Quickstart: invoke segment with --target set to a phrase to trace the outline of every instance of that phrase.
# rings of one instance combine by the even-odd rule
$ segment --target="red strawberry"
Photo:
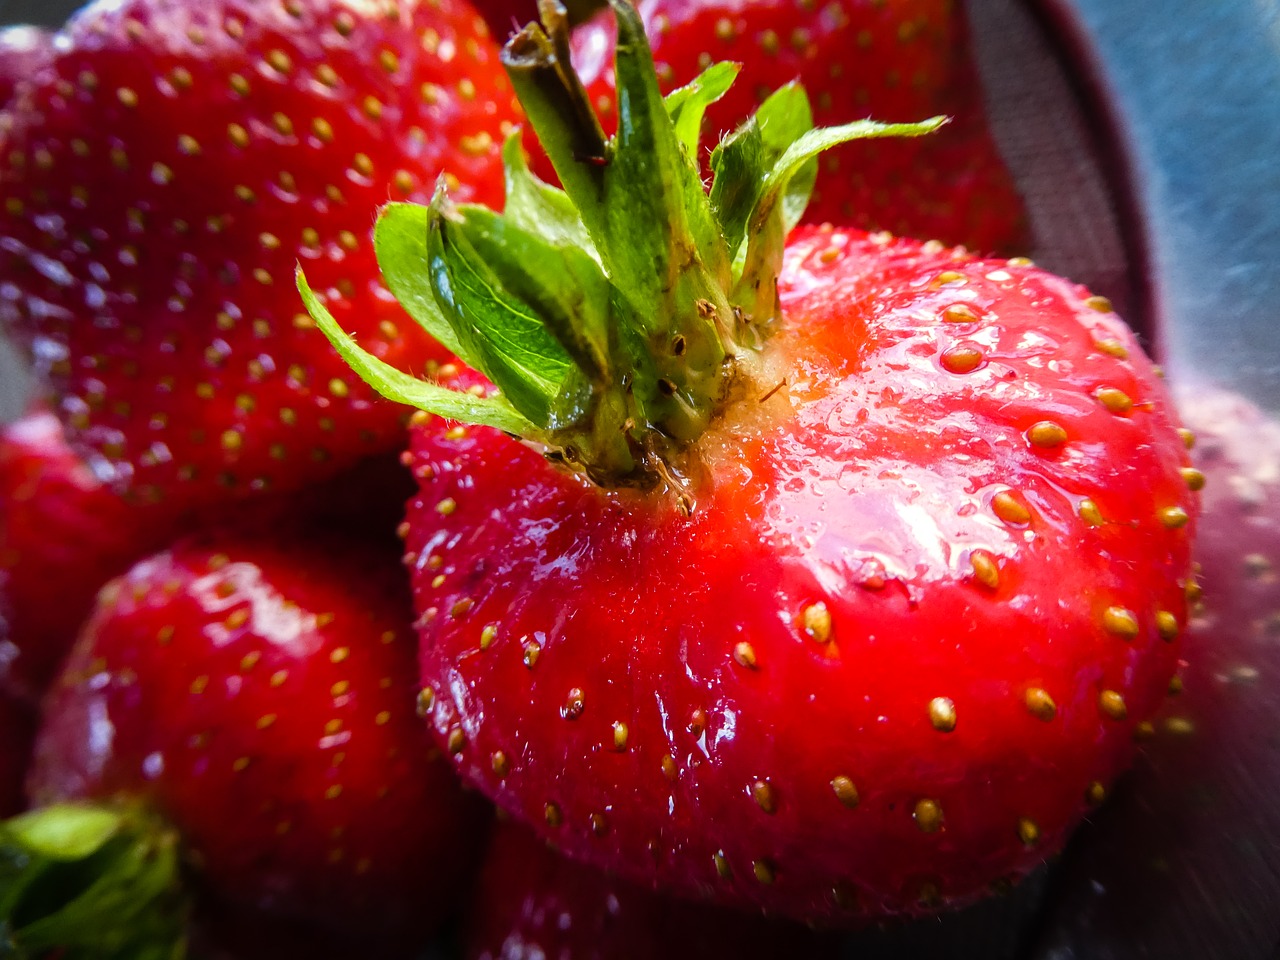
[[[1165,711],[1146,729],[1138,764],[1068,858],[1045,937],[1055,955],[1182,957],[1187,956],[1263,957],[1274,947],[1280,882],[1275,870],[1275,838],[1280,835],[1280,808],[1270,800],[1280,786],[1275,730],[1280,723],[1280,705],[1273,693],[1280,676],[1280,457],[1280,423],[1242,397],[1224,390],[1197,385],[1183,390],[1181,409],[1196,438],[1193,459],[1206,478],[1197,554],[1203,598],[1189,627],[1183,668]]]
[[[838,0],[816,4],[784,0],[644,0],[638,5],[648,27],[664,92],[689,82],[711,61],[734,60],[745,65],[739,83],[707,113],[706,125],[714,135],[730,130],[748,116],[769,92],[798,78],[812,98],[816,123],[831,125],[868,117],[883,122],[908,122],[943,113],[953,121],[927,139],[858,141],[831,151],[820,161],[820,175],[805,221],[833,223],[964,244],[977,251],[1026,252],[1027,239],[1023,202],[989,132],[963,8],[950,0]],[[596,20],[575,33],[575,50],[594,103],[610,104],[613,93],[611,26]],[[606,113],[606,126],[616,119]]]
[[[66,798],[139,799],[177,827],[204,889],[219,900],[283,920],[299,920],[371,942],[424,938],[457,899],[475,836],[476,812],[443,763],[427,758],[427,742],[415,715],[414,654],[402,574],[379,553],[342,540],[243,536],[190,540],[139,564],[108,588],[47,702],[31,780],[33,801],[44,804]]]
[[[706,905],[673,900],[562,858],[523,827],[508,823],[495,829],[472,906],[464,951],[469,960],[532,960],[537,957],[571,960],[688,960],[695,958],[732,957],[741,960],[769,957],[814,958],[839,956],[839,940],[798,925]]]
[[[34,353],[74,444],[140,498],[202,504],[265,489],[291,489],[400,440],[402,413],[355,380],[309,323],[289,279],[298,259],[306,264],[332,307],[371,350],[420,372],[445,354],[389,298],[378,277],[368,231],[377,205],[392,197],[423,196],[446,167],[464,195],[500,199],[497,139],[516,112],[483,23],[465,0],[367,3],[360,0],[219,0],[205,4],[175,0],[104,0],[82,11],[64,30],[47,82],[20,97],[0,158],[3,298]]]
[[[45,689],[91,610],[99,588],[141,556],[164,545],[177,532],[178,519],[159,506],[131,504],[110,490],[66,447],[60,423],[51,413],[36,411],[0,430],[0,685],[33,700]]]
[[[431,724],[465,778],[570,855],[650,885],[812,920],[930,909],[975,898],[996,882],[1025,875],[1051,853],[1132,758],[1132,731],[1158,708],[1177,661],[1197,497],[1188,488],[1186,452],[1161,381],[1107,301],[1025,262],[981,259],[934,244],[828,228],[802,229],[783,247],[801,196],[793,176],[828,144],[882,127],[806,129],[798,90],[781,90],[720,150],[709,200],[688,157],[698,109],[725,75],[718,67],[681,104],[662,103],[637,14],[619,0],[618,67],[629,124],[606,142],[586,111],[582,88],[561,67],[566,25],[547,10],[549,36],[530,26],[506,46],[504,60],[566,191],[531,182],[514,157],[504,215],[437,197],[429,209],[393,205],[381,217],[382,263],[393,289],[435,299],[434,321],[502,392],[483,397],[410,381],[363,356],[313,298],[307,301],[321,325],[369,380],[436,413],[484,425],[473,429],[420,416],[412,450],[421,489],[403,527],[419,617],[422,672]]]

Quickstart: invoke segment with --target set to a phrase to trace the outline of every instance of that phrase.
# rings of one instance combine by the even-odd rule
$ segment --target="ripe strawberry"
[[[975,251],[1025,252],[1027,241],[1024,206],[988,128],[964,10],[950,0],[912,0],[887,4],[876,0],[838,0],[820,5],[784,0],[644,0],[639,5],[652,41],[663,91],[688,83],[711,61],[732,60],[745,64],[740,82],[707,112],[706,124],[714,135],[730,130],[747,117],[771,91],[798,78],[813,100],[815,121],[826,126],[868,117],[883,122],[910,122],[940,113],[953,118],[949,125],[926,139],[860,140],[831,151],[821,160],[817,186],[804,219],[966,244]],[[611,26],[597,19],[575,32],[575,50],[594,103],[612,103]],[[607,126],[617,120],[605,113]]]
[[[161,547],[176,534],[180,521],[161,506],[132,504],[108,489],[66,445],[59,420],[47,411],[35,411],[0,430],[0,686],[33,701],[47,686],[91,610],[99,587],[144,555]]]
[[[1029,264],[849,230],[805,228],[783,245],[803,197],[794,175],[826,146],[859,134],[922,133],[863,124],[808,131],[800,90],[775,93],[757,120],[718,147],[710,198],[688,156],[701,109],[727,78],[717,66],[677,102],[662,102],[637,13],[618,0],[618,70],[630,122],[609,142],[592,122],[581,85],[561,67],[567,25],[553,11],[508,43],[503,60],[566,188],[564,194],[532,181],[513,155],[504,215],[436,197],[430,208],[388,207],[378,229],[388,281],[502,391],[485,397],[413,381],[363,355],[300,284],[318,323],[370,381],[435,413],[483,425],[472,428],[419,416],[411,453],[421,488],[403,527],[420,626],[423,697],[433,727],[464,777],[570,855],[650,885],[810,920],[923,910],[976,897],[996,881],[1022,876],[1051,853],[1132,757],[1131,732],[1159,706],[1178,657],[1196,503],[1174,414],[1151,364],[1105,300]]]
[[[476,833],[476,811],[442,762],[428,758],[427,741],[415,714],[414,654],[403,576],[381,553],[343,540],[294,537],[287,544],[276,534],[260,540],[241,535],[188,541],[140,563],[106,590],[46,705],[31,780],[33,801],[42,804],[69,798],[126,798],[142,802],[177,827],[202,888],[217,900],[284,921],[299,921],[376,942],[425,937],[456,900]]]
[[[207,4],[171,0],[102,0],[83,11],[65,28],[45,83],[20,95],[3,145],[0,288],[77,448],[93,458],[95,471],[131,488],[137,498],[197,505],[271,488],[288,490],[400,441],[402,413],[357,382],[311,327],[288,279],[297,261],[306,263],[333,308],[371,350],[419,372],[445,354],[401,312],[379,281],[368,231],[379,202],[423,194],[446,166],[462,194],[493,201],[501,198],[496,138],[516,113],[485,27],[466,0],[368,3],[361,0],[219,0]]]
[[[839,939],[794,924],[716,907],[670,899],[563,858],[523,827],[507,822],[494,830],[470,913],[464,953],[471,960],[506,960],[541,957],[563,960],[687,960],[712,957],[733,957],[742,960],[770,957],[814,958],[839,956]]]
[[[1068,857],[1051,918],[1045,926],[1047,953],[1099,956],[1264,956],[1275,946],[1275,907],[1280,891],[1273,852],[1280,829],[1280,808],[1268,800],[1279,787],[1275,731],[1280,722],[1280,704],[1272,694],[1280,677],[1280,449],[1280,424],[1240,395],[1199,385],[1183,391],[1181,409],[1196,438],[1193,459],[1206,478],[1197,550],[1203,599],[1190,622],[1182,667],[1165,710],[1143,732],[1142,749],[1134,769]]]

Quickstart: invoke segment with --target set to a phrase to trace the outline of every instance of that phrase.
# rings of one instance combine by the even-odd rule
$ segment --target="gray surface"
[[[1273,410],[1280,409],[1280,133],[1280,5],[1273,0],[1169,0],[1159,3],[1106,0],[1055,0],[1097,53],[1101,74],[1127,139],[1141,206],[1146,211],[1155,309],[1160,321],[1160,351],[1171,376],[1187,381],[1208,379],[1233,385]]]

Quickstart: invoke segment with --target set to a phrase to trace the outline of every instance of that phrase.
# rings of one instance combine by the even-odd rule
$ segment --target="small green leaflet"
[[[310,288],[300,266],[296,278],[299,291],[308,312],[342,357],[361,378],[381,394],[389,399],[451,419],[494,427],[500,430],[532,439],[541,439],[541,430],[515,410],[503,396],[479,397],[420,380],[388,364],[365,351],[344,331]]]

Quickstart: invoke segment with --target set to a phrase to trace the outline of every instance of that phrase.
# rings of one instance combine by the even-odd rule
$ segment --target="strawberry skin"
[[[107,488],[67,446],[60,423],[50,412],[37,410],[0,430],[0,686],[33,701],[44,691],[92,608],[99,588],[145,554],[163,546],[177,531],[181,523],[161,506],[132,504]]]
[[[1133,729],[1159,707],[1177,660],[1197,500],[1183,473],[1188,458],[1161,382],[1107,302],[1021,261],[980,260],[933,244],[811,227],[790,244],[779,287],[785,319],[757,388],[700,441],[706,472],[690,519],[668,500],[627,490],[601,491],[488,428],[462,428],[420,416],[411,447],[421,488],[403,527],[419,617],[422,672],[431,725],[464,777],[564,851],[644,883],[822,922],[885,912],[916,912],[975,898],[996,881],[1026,874],[1050,854],[1131,759]]]
[[[358,382],[308,322],[290,278],[301,260],[336,314],[375,354],[420,372],[445,355],[400,309],[381,285],[369,234],[376,209],[389,198],[425,197],[446,168],[462,194],[496,202],[502,194],[497,142],[516,110],[483,21],[464,0],[368,4],[351,0],[224,0],[200,4],[171,0],[94,3],[68,24],[43,84],[20,92],[3,145],[0,273],[5,312],[32,353],[74,445],[136,498],[199,505],[269,489],[288,490],[401,441],[403,413]]]
[[[1275,907],[1280,887],[1274,868],[1275,837],[1280,836],[1280,808],[1268,800],[1279,786],[1275,731],[1280,713],[1273,691],[1280,678],[1280,563],[1280,423],[1242,396],[1216,387],[1193,383],[1179,391],[1180,408],[1196,439],[1191,457],[1206,479],[1196,552],[1202,596],[1189,625],[1184,662],[1165,708],[1143,732],[1142,750],[1133,772],[1118,786],[1115,797],[1067,858],[1046,939],[1061,952],[1088,950],[1094,956],[1210,956],[1261,956],[1275,943]]]
[[[65,798],[141,797],[178,827],[202,883],[216,899],[286,920],[302,920],[344,933],[391,939],[426,936],[456,899],[478,826],[472,802],[462,794],[446,764],[432,758],[415,709],[414,646],[403,575],[384,555],[355,542],[274,535],[268,540],[237,536],[190,540],[142,562],[108,587],[46,704],[30,786],[37,804]]]
[[[1022,200],[988,130],[965,14],[951,0],[913,0],[888,4],[871,0],[844,0],[816,5],[790,0],[649,0],[641,3],[664,92],[691,81],[711,61],[733,60],[744,64],[740,80],[708,113],[705,126],[714,134],[734,129],[773,90],[796,79],[804,85],[813,103],[815,124],[830,125],[868,118],[884,122],[913,122],[939,113],[953,118],[948,126],[926,138],[860,141],[834,149],[820,159],[817,185],[804,219],[966,244],[973,250],[1022,253],[1028,245]],[[575,32],[576,56],[595,103],[603,107],[613,103],[612,32],[607,22],[593,21]]]
[[[687,960],[711,957],[732,957],[741,960],[787,956],[796,958],[839,957],[839,938],[816,933],[800,925],[668,898],[561,857],[524,827],[508,822],[495,828],[474,897],[465,942],[465,956],[472,960],[503,960],[540,957],[570,960]]]

